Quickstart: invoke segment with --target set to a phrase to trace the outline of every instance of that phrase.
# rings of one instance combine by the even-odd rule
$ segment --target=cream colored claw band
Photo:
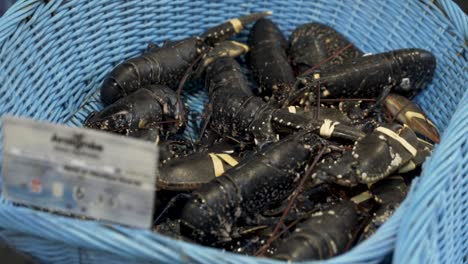
[[[218,177],[222,175],[225,171],[225,169],[223,165],[223,161],[233,167],[237,165],[238,161],[228,154],[209,153],[210,158],[212,159],[215,176]]]
[[[212,160],[213,164],[214,172],[216,177],[220,176],[225,172],[222,160],[215,154],[214,153],[210,153],[209,155]]]
[[[238,165],[238,161],[228,154],[214,154],[217,156],[222,159],[222,160],[228,164],[233,167],[237,165]]]
[[[398,172],[401,173],[405,173],[413,170],[417,167],[415,163],[411,160],[410,161],[406,163],[406,164],[399,168]]]
[[[249,46],[246,45],[242,43],[235,41],[231,41],[231,43],[243,49],[245,51],[243,52],[248,52],[249,50]]]
[[[416,138],[419,139],[417,140],[424,144],[429,146],[433,146],[433,144],[420,138]]]
[[[232,19],[228,21],[232,24],[232,25],[236,33],[239,33],[243,28],[243,26],[240,20],[236,18],[237,19]]]
[[[289,106],[288,109],[289,112],[292,113],[296,113],[296,107],[294,106]]]
[[[328,119],[324,119],[324,121],[321,127],[320,128],[320,135],[327,138],[331,137],[332,134],[335,128],[335,126],[339,124],[339,122],[333,122],[332,120]]]
[[[397,141],[414,157],[417,155],[417,149],[410,144],[410,143],[400,136],[393,131],[387,128],[383,127],[379,127],[375,130],[390,137],[396,140]]]
[[[351,201],[357,204],[359,204],[372,198],[372,194],[368,191],[367,191],[360,193],[361,194],[355,196],[350,199]]]
[[[424,120],[430,124],[430,125],[435,127],[435,125],[426,117],[422,114],[417,112],[411,111],[409,111],[405,113],[405,117],[408,119],[415,118]]]

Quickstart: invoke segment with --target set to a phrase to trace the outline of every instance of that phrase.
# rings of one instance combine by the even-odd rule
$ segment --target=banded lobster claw
[[[413,170],[417,165],[421,164],[430,153],[430,149],[416,137],[416,134],[408,127],[393,123],[389,125],[382,125],[378,127],[371,133],[356,141],[353,147],[352,151],[344,153],[341,157],[336,160],[329,159],[324,161],[319,165],[316,177],[320,180],[327,182],[331,182],[346,186],[354,186],[360,183],[367,184],[376,182],[392,174],[397,171],[403,172]]]
[[[435,143],[439,143],[440,139],[439,134],[436,127],[433,122],[429,120],[421,108],[415,103],[403,96],[396,94],[389,94],[384,101],[383,104],[384,107],[391,117],[397,121],[408,126],[417,134],[429,139]]]

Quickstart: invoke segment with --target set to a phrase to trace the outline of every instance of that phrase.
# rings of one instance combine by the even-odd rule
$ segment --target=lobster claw
[[[85,121],[85,127],[107,131],[127,134],[130,130],[143,129],[147,129],[152,127],[156,127],[161,120],[162,116],[162,111],[161,106],[157,101],[153,99],[150,91],[146,89],[140,89],[126,97],[123,98],[108,106],[98,113],[92,112]]]
[[[204,40],[207,44],[212,45],[215,43],[218,43],[228,39],[238,33],[247,25],[260,19],[272,14],[272,12],[269,11],[265,12],[254,13],[235,18],[218,25],[207,30],[199,37]]]
[[[430,152],[426,149],[419,149],[421,146],[415,134],[410,128],[395,123],[393,124],[386,124],[376,128],[373,132],[356,141],[351,152],[345,152],[341,157],[336,160],[326,160],[318,165],[317,178],[326,182],[335,183],[346,186],[354,186],[359,183],[367,184],[376,182],[403,168],[407,171],[411,170],[418,165],[423,162]]]
[[[166,85],[154,84],[143,88],[151,91],[153,98],[158,101],[161,106],[162,111],[165,118],[168,118],[177,120],[181,120],[181,115],[183,112],[183,105],[180,104],[177,93]]]
[[[391,117],[401,123],[411,128],[415,133],[428,139],[435,143],[439,143],[440,139],[439,134],[436,127],[433,122],[430,121],[420,107],[415,103],[403,96],[396,94],[389,94],[383,103],[384,107]]]
[[[205,55],[202,60],[200,64],[197,66],[195,75],[198,79],[201,77],[207,67],[217,59],[221,57],[229,56],[230,57],[235,58],[249,51],[249,47],[242,43],[234,41],[224,41],[217,44],[209,51]]]
[[[411,118],[407,123],[407,125],[411,128],[417,133],[422,135],[426,137],[435,143],[439,143],[440,139],[439,134],[435,126],[430,120],[426,119]]]

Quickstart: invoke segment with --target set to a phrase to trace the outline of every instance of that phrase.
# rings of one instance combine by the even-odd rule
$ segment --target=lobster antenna
[[[179,82],[177,90],[176,90],[179,107],[181,112],[180,115],[180,122],[185,125],[185,112],[183,104],[181,98],[182,91],[185,84],[194,71],[193,68],[201,59],[205,54],[203,51],[197,58],[196,58],[194,62],[191,63],[185,72],[180,82]]]
[[[317,99],[316,106],[317,104],[316,113],[316,117],[317,121],[319,119],[320,105],[320,96],[321,98],[320,89],[320,81],[318,81],[317,89],[316,93],[317,91]]]
[[[303,72],[300,76],[303,76],[311,73],[319,67],[324,64],[328,62],[334,58],[338,56],[345,51],[353,46],[353,44],[351,43],[336,52],[329,57],[323,60],[309,69]]]
[[[329,57],[323,60],[309,69],[298,75],[298,77],[302,77],[312,72],[322,65],[328,62],[342,53],[353,46],[353,44],[351,43],[339,50]],[[286,99],[283,105],[283,107],[287,106],[289,104],[293,103],[302,93],[306,91],[304,88],[298,91],[296,91],[300,83],[302,79],[298,78],[295,83],[293,87],[296,88],[296,89],[291,89],[291,90],[288,96],[288,99]]]
[[[319,152],[315,157],[309,167],[308,167],[296,189],[293,193],[289,202],[273,231],[272,234],[273,234],[271,238],[266,242],[265,247],[266,248],[268,248],[274,240],[276,236],[275,236],[283,225],[285,219],[292,207],[295,202],[297,197],[300,193],[301,192],[306,180],[312,173],[312,172],[319,160],[325,152],[326,148],[322,147]],[[255,255],[261,254],[265,250],[259,251],[261,250],[257,251]]]
[[[154,225],[158,224],[160,220],[167,212],[171,207],[175,206],[175,203],[182,198],[187,199],[191,198],[191,195],[186,193],[179,193],[170,200],[165,207],[161,212],[156,218],[153,222],[153,226]]]
[[[330,102],[341,102],[354,101],[371,102],[375,102],[376,100],[377,99],[369,98],[331,98],[327,99],[321,99],[321,101],[325,103]]]

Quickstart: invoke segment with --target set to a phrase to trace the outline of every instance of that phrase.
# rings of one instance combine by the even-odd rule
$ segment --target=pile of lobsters
[[[159,171],[157,176],[154,231],[176,238],[245,254],[293,261],[329,258],[342,253],[373,234],[392,214],[404,199],[411,182],[439,139],[436,127],[411,99],[430,83],[436,66],[436,59],[430,52],[420,49],[400,49],[377,54],[365,54],[332,27],[315,22],[298,26],[287,40],[276,24],[267,18],[272,13],[264,12],[239,17],[209,29],[200,35],[167,42],[160,46],[151,43],[142,55],[125,61],[115,67],[104,80],[100,92],[105,108],[98,112],[92,112],[85,121],[84,126],[153,142],[159,146]],[[197,136],[183,137],[190,111],[181,100],[184,88],[191,83],[203,81],[209,100],[200,119]],[[252,23],[247,44],[228,40]]]

